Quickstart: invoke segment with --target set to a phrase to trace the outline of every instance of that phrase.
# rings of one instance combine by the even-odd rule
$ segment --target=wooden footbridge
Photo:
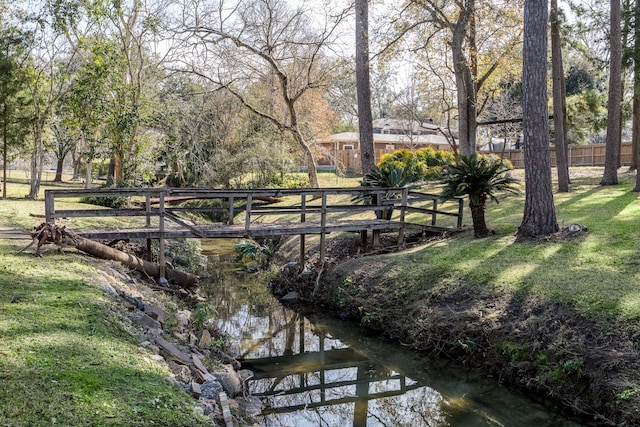
[[[76,233],[86,238],[107,240],[124,239],[158,239],[160,247],[158,262],[163,267],[164,239],[189,238],[255,238],[288,235],[300,235],[300,247],[301,265],[304,261],[305,245],[304,235],[320,234],[320,258],[325,258],[325,235],[334,232],[358,232],[366,245],[368,231],[372,232],[374,245],[378,244],[380,232],[397,232],[399,245],[403,245],[405,232],[411,227],[436,232],[462,229],[463,199],[458,199],[449,204],[449,209],[442,209],[436,195],[404,188],[355,187],[351,188],[300,189],[250,189],[242,190],[151,188],[119,189],[58,189],[45,191],[45,215],[47,223],[54,223],[58,220],[85,217],[102,219],[111,224],[99,229],[73,229]],[[109,208],[65,209],[63,199],[90,198],[127,198],[128,202],[124,208]],[[220,219],[216,222],[200,220],[196,223],[194,214],[205,214]],[[192,202],[190,206],[179,206],[174,203],[208,200],[206,208]],[[453,218],[453,224],[442,225],[442,218]],[[121,218],[114,227],[114,217]]]

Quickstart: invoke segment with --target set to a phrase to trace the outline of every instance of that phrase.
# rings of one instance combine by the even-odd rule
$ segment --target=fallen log
[[[130,268],[134,269],[154,278],[160,278],[160,266],[154,263],[139,258],[135,256],[110,247],[101,243],[83,237],[63,227],[59,227],[54,224],[43,223],[31,232],[31,236],[37,244],[36,255],[40,255],[40,247],[48,243],[56,244],[61,250],[65,247],[74,247],[83,252],[98,258],[111,260],[119,262]],[[165,273],[166,279],[174,282],[185,288],[192,288],[198,285],[199,279],[197,275],[192,274],[169,268],[165,268]]]

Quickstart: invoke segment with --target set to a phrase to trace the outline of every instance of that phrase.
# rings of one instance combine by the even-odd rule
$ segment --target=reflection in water
[[[260,419],[263,426],[537,426],[555,426],[570,427],[586,425],[567,420],[516,394],[509,392],[481,374],[451,367],[436,366],[423,355],[402,349],[377,337],[366,336],[354,325],[315,315],[310,319],[281,305],[257,276],[234,273],[231,263],[217,263],[214,268],[222,274],[201,286],[218,309],[220,330],[235,338],[232,351],[255,376],[248,382],[252,394],[261,398],[264,406]]]

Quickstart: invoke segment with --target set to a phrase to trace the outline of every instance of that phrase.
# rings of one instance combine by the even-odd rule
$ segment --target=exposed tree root
[[[37,256],[42,256],[40,249],[44,245],[50,243],[57,245],[61,253],[64,247],[73,247],[83,252],[98,258],[111,260],[120,262],[128,267],[141,272],[151,277],[160,278],[160,266],[154,263],[150,262],[100,243],[83,237],[63,227],[59,227],[54,224],[43,223],[39,226],[34,228],[30,234],[33,239],[32,243],[20,251],[20,253],[37,242],[36,253]],[[174,269],[166,268],[165,273],[167,279],[176,283],[185,288],[192,288],[198,285],[199,279],[197,275],[180,271]]]

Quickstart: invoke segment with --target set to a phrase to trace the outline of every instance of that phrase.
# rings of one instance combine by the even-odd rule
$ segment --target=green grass
[[[141,347],[129,332],[123,319],[125,309],[99,289],[104,280],[101,262],[73,252],[62,255],[53,250],[40,259],[33,256],[33,250],[17,253],[28,241],[0,240],[0,426],[49,426],[54,425],[77,426],[183,426],[210,425],[205,417],[194,412],[195,401],[170,383],[168,370],[150,358],[152,354]],[[13,187],[8,200],[0,200],[0,228],[20,227],[29,229],[43,220],[28,214],[43,214],[43,202],[26,200],[15,193],[23,190],[18,183],[18,191]]]

